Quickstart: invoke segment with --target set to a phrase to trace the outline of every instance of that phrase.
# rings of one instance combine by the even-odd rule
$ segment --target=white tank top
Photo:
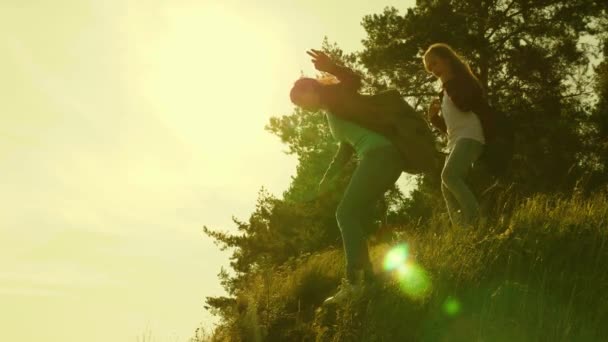
[[[478,116],[474,112],[470,111],[464,112],[457,108],[445,90],[441,106],[442,114],[447,127],[448,141],[448,149],[451,151],[458,140],[462,138],[470,138],[485,144],[485,140],[481,123]]]

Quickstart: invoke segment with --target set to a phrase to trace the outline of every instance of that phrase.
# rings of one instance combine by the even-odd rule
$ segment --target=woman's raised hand
[[[319,50],[312,49],[306,52],[309,56],[313,57],[312,61],[315,67],[318,71],[327,72],[331,73],[335,66],[335,63],[331,60],[329,56],[323,52]]]

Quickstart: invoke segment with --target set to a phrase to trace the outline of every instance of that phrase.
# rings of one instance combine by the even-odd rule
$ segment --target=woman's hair
[[[300,94],[311,91],[321,94],[323,88],[327,86],[339,83],[339,81],[333,76],[323,76],[319,78],[315,78],[303,77],[297,80],[294,84],[290,92],[290,98],[292,103],[296,104]]]
[[[290,98],[293,104],[298,104],[299,95],[310,91],[319,92],[319,90],[322,85],[318,80],[312,78],[302,77],[295,82],[290,92]]]
[[[455,52],[450,46],[444,43],[435,43],[428,48],[424,54],[423,59],[426,71],[430,72],[427,66],[425,57],[429,54],[433,55],[448,61],[455,78],[463,80],[461,79],[471,80],[481,88],[481,84],[478,78],[474,74],[469,66],[460,55]]]

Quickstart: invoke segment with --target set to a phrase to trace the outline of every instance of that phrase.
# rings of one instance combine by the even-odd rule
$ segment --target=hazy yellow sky
[[[278,195],[286,189],[295,170],[295,159],[284,154],[285,146],[263,129],[271,115],[288,114],[292,108],[287,93],[300,71],[313,74],[305,49],[319,47],[324,34],[348,51],[358,50],[364,33],[359,23],[363,15],[380,12],[386,5],[404,9],[414,1],[233,0],[227,1],[170,1],[66,0],[44,1],[2,0],[0,10],[0,341],[99,342],[135,341],[148,329],[158,341],[185,341],[201,322],[209,327],[214,320],[203,309],[204,296],[223,294],[215,274],[228,263],[227,256],[201,235],[201,226],[232,230],[231,215],[245,220],[253,209],[258,190],[263,186]]]

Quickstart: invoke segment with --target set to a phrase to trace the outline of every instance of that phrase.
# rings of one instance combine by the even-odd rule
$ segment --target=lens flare
[[[404,264],[407,259],[408,255],[408,248],[407,244],[400,244],[391,249],[386,255],[384,259],[384,270],[389,272],[399,268]]]
[[[457,315],[460,311],[461,306],[459,301],[455,298],[451,297],[448,297],[445,301],[443,305],[443,309],[444,313],[450,316],[454,316]]]
[[[397,275],[401,289],[409,296],[413,298],[422,298],[427,294],[431,287],[430,279],[425,271],[422,267],[410,262],[411,263],[403,264],[397,269]]]
[[[427,294],[431,287],[431,282],[429,277],[425,270],[414,262],[415,261],[409,259],[409,252],[408,245],[403,243],[392,248],[385,256],[383,266],[385,271],[390,272],[397,278],[400,288],[406,295],[415,299],[422,298]]]

